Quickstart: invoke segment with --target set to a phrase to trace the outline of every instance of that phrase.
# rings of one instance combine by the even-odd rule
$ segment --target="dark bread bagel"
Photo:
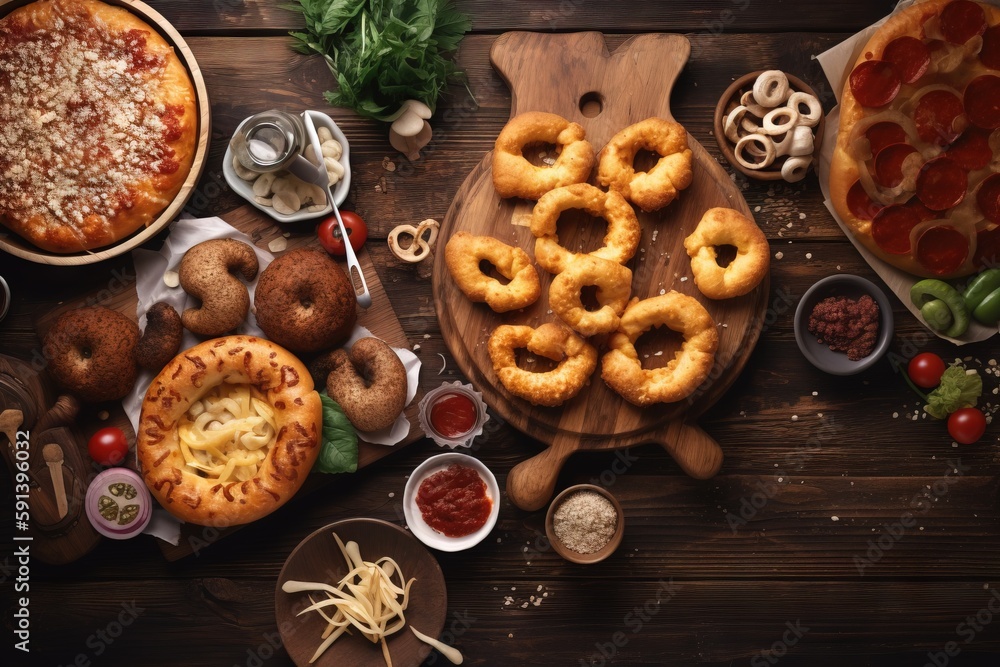
[[[143,368],[157,373],[178,353],[182,341],[183,329],[181,317],[171,305],[165,302],[157,302],[146,313],[147,320],[145,329],[139,342],[137,350],[137,363]]]
[[[369,337],[356,341],[349,353],[341,349],[331,354],[332,369],[326,380],[327,392],[341,407],[352,424],[360,431],[377,431],[391,426],[405,407],[407,388],[407,379],[404,366],[392,348],[380,339]]]

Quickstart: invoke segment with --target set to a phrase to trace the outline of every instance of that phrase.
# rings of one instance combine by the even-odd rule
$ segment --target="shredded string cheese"
[[[215,388],[193,404],[178,429],[180,448],[190,472],[209,478],[217,478],[219,482],[245,481],[256,476],[274,440],[277,431],[273,408],[258,391],[247,385],[224,384]]]
[[[317,591],[326,594],[326,599],[315,600],[309,595],[311,605],[303,610],[299,615],[312,611],[318,612],[327,623],[321,637],[323,640],[310,660],[310,664],[316,661],[340,636],[354,627],[369,641],[380,644],[387,667],[393,666],[385,638],[403,629],[406,624],[405,615],[414,578],[406,580],[398,564],[391,558],[385,557],[373,562],[362,559],[358,544],[352,540],[345,544],[335,532],[333,536],[346,562],[348,573],[339,580],[336,587],[320,582],[286,581],[281,588],[286,593]],[[438,648],[450,660],[456,664],[461,664],[461,655],[455,649],[443,645],[447,652],[439,647],[440,643],[414,630],[416,637]],[[325,611],[329,607],[335,608],[332,616]]]

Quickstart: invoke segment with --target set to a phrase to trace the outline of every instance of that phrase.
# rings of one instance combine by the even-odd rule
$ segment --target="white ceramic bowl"
[[[426,545],[440,551],[453,552],[469,549],[482,541],[493,529],[498,518],[500,498],[500,490],[494,474],[478,459],[461,453],[450,452],[431,457],[418,466],[411,474],[405,486],[403,498],[404,516],[411,533]],[[488,494],[493,502],[491,512],[486,522],[478,531],[462,537],[454,538],[446,536],[436,531],[426,524],[416,503],[416,496],[421,483],[431,475],[455,463],[475,469],[486,484]]]
[[[233,154],[231,148],[227,147],[223,162],[224,177],[228,185],[237,193],[254,206],[279,222],[290,223],[322,217],[331,214],[333,209],[329,202],[325,208],[317,212],[309,212],[304,209],[291,215],[283,215],[275,211],[273,207],[264,206],[256,202],[253,190],[253,183],[243,180],[237,175],[233,166]],[[342,205],[348,196],[351,180],[350,154],[349,145],[346,137],[334,121],[324,112],[308,110],[302,113],[310,115],[316,128],[326,127],[343,147],[343,154],[340,161],[344,168],[344,176],[333,188],[333,198],[338,206]],[[237,133],[250,118],[246,118],[237,128]]]

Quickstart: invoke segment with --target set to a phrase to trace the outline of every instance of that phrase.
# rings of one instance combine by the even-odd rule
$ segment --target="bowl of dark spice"
[[[833,375],[850,375],[862,372],[878,361],[888,349],[894,330],[891,305],[884,291],[868,280],[854,275],[839,274],[822,279],[811,287],[800,300],[795,313],[794,330],[797,343],[804,356],[817,368]]]
[[[581,484],[567,488],[554,499],[548,510],[545,523],[546,535],[554,550],[567,561],[580,564],[589,564],[602,561],[617,549],[623,539],[624,517],[620,503],[604,487],[588,484]]]

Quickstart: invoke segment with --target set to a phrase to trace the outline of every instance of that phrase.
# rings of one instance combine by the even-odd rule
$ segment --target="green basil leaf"
[[[313,472],[330,473],[348,473],[357,471],[358,457],[358,442],[355,430],[340,407],[334,400],[324,393],[319,393],[322,402],[323,426],[321,450],[316,463],[313,468]]]

